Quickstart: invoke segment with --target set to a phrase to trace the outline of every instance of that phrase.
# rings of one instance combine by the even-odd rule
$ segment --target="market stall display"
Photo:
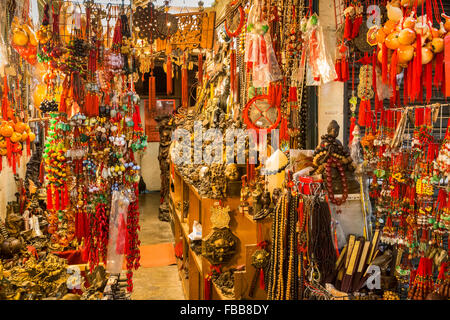
[[[96,1],[51,0],[39,2],[39,20],[31,19],[29,0],[8,0],[0,4],[0,73],[1,77],[0,170],[15,199],[9,193],[0,221],[0,299],[128,300],[136,286],[132,273],[141,267],[142,217],[140,202],[145,195],[146,169],[157,168],[161,184],[156,215],[172,227],[176,265],[185,298],[232,300],[449,300],[450,160],[450,104],[444,100],[450,95],[450,25],[449,8],[439,0],[407,1],[220,0],[213,8],[204,8],[201,0],[195,9],[174,13],[168,0],[160,7],[153,0],[110,4]],[[319,13],[317,5],[334,5],[335,29]],[[324,100],[342,94],[345,109],[326,110]],[[149,139],[150,121],[158,124],[159,139]],[[164,115],[155,113],[159,101],[169,101]]]

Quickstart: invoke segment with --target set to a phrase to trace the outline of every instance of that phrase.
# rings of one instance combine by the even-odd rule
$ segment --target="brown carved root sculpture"
[[[160,164],[160,171],[161,187],[160,191],[161,199],[161,203],[159,209],[159,220],[164,221],[169,221],[170,219],[168,201],[170,178],[169,150],[171,142],[172,131],[174,127],[173,120],[172,116],[168,115],[163,116],[159,116],[155,119],[158,123],[158,127],[160,135],[160,142],[158,159]]]

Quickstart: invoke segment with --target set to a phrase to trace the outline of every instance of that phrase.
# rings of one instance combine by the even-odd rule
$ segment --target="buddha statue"
[[[328,126],[326,135],[321,136],[321,141],[314,151],[313,160],[313,165],[314,169],[311,174],[314,175],[322,174],[325,181],[331,183],[334,194],[351,193],[359,193],[360,189],[359,184],[354,177],[355,165],[349,151],[337,138],[339,134],[340,126],[334,119]],[[346,180],[346,186],[338,182]]]

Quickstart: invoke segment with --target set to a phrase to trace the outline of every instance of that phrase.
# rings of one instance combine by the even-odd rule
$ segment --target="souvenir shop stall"
[[[385,0],[363,1],[329,0],[218,0],[209,8],[200,0],[192,10],[171,10],[171,1],[121,0],[8,0],[0,2],[0,72],[1,80],[0,165],[0,300],[129,300],[136,285],[133,275],[140,265],[142,211],[138,189],[145,169],[157,167],[161,173],[146,179],[161,179],[158,219],[170,223],[180,285],[187,300],[449,300],[450,288],[448,233],[450,229],[450,102],[450,4],[443,0]],[[160,142],[153,161],[141,161],[155,141]],[[163,104],[170,112],[156,114]]]
[[[189,299],[352,300],[445,300],[449,299],[448,246],[449,219],[448,155],[449,81],[450,33],[449,4],[444,1],[366,1],[239,0],[226,2],[216,8],[214,48],[201,48],[198,58],[198,81],[195,104],[185,99],[172,118],[170,154],[168,203],[176,244],[176,253],[185,296]],[[325,102],[333,99],[344,100],[341,111],[329,110],[317,113]],[[331,86],[338,87],[328,97],[320,93]],[[330,9],[335,18],[330,25]],[[335,119],[329,119],[328,113],[337,115]],[[231,140],[225,139],[231,130]]]

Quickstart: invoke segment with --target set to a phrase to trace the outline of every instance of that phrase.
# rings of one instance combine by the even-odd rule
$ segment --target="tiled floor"
[[[131,298],[134,300],[181,300],[185,299],[184,297],[181,283],[177,269],[177,265],[160,267],[142,268],[134,272],[133,281],[133,292]],[[169,222],[163,222],[158,219],[158,210],[160,197],[159,193],[151,193],[140,196],[140,218],[141,230],[139,236],[142,245],[173,242],[173,237]]]

